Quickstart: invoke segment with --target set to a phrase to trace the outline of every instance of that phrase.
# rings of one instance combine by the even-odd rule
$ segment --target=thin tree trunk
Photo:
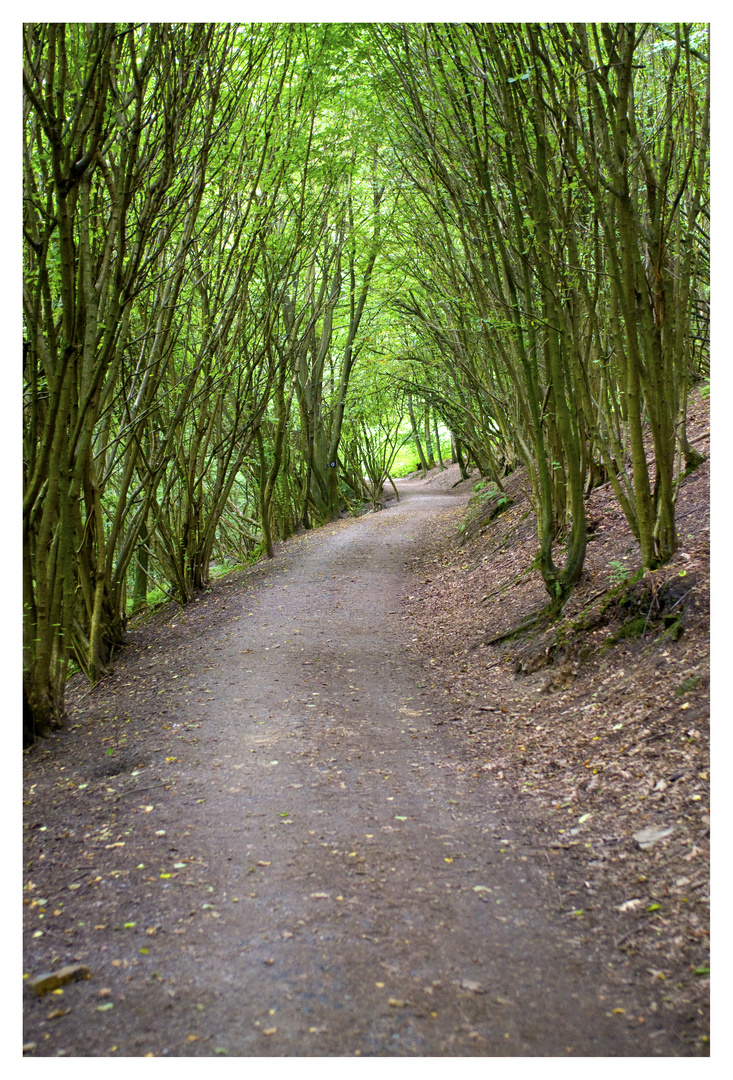
[[[442,456],[439,430],[437,413],[433,410],[433,421],[437,452],[439,463],[440,471],[444,471],[445,467],[444,461]]]
[[[413,407],[412,395],[408,393],[406,397],[408,412],[412,429],[413,438],[418,456],[420,466],[424,478],[428,470],[428,466],[423,449],[419,434]]]

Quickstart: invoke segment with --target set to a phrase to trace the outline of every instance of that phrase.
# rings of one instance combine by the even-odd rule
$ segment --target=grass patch
[[[685,695],[694,689],[700,681],[700,675],[694,675],[684,680],[682,684],[675,690],[675,696],[679,697]]]

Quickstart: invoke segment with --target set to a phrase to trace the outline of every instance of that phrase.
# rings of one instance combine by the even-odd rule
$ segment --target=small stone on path
[[[674,831],[672,827],[662,829],[653,827],[649,827],[637,833],[633,834],[633,838],[642,850],[646,850],[659,841],[671,835]]]

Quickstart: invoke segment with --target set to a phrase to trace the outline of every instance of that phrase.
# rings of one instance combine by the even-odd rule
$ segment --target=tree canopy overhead
[[[24,731],[27,741],[61,723],[70,664],[95,682],[108,670],[129,618],[155,595],[173,595],[184,605],[209,579],[212,563],[232,564],[272,553],[274,542],[367,503],[377,508],[398,447],[409,437],[426,468],[438,426],[497,486],[510,469],[525,467],[537,517],[540,568],[552,607],[559,611],[582,571],[586,541],[585,498],[594,485],[608,480],[650,569],[676,551],[675,504],[678,481],[699,459],[686,437],[687,393],[709,374],[709,28],[700,24],[33,24],[23,29],[24,611]]]

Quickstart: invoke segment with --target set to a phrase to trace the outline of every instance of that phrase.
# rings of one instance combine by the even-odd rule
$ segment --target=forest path
[[[101,781],[115,807],[112,830],[97,837],[125,843],[96,845],[100,858],[119,858],[118,873],[92,870],[85,891],[64,894],[87,929],[68,931],[93,980],[68,985],[61,999],[27,997],[25,1040],[35,1042],[37,1054],[158,1056],[495,1055],[507,1056],[648,1055],[666,1051],[614,1012],[619,991],[607,958],[582,939],[569,912],[561,913],[543,850],[532,845],[530,809],[516,806],[447,734],[451,708],[444,689],[428,687],[423,666],[412,658],[399,614],[411,581],[405,561],[457,497],[426,495],[404,486],[402,500],[385,511],[311,532],[280,547],[275,558],[171,619],[155,663],[154,685],[145,682],[146,651],[131,650],[120,677],[157,708],[149,734],[144,733],[145,698],[128,707],[141,736],[131,772]],[[93,784],[84,783],[67,815],[92,852]],[[48,963],[46,940],[29,941],[25,971]],[[72,1009],[59,1021],[45,1019],[59,1001]],[[36,862],[37,888],[52,891],[42,864]]]

